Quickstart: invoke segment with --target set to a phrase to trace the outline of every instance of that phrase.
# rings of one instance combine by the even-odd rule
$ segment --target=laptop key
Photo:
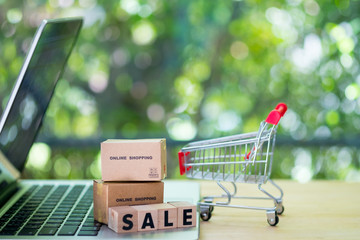
[[[17,226],[7,226],[3,228],[5,229],[3,230],[16,231],[21,227]]]
[[[52,209],[39,209],[39,211],[38,209],[36,213],[48,213],[48,214],[52,212]]]
[[[84,226],[79,230],[84,231],[94,231],[92,230],[97,231],[100,229],[100,226],[90,226],[92,227],[88,226]]]
[[[63,236],[69,235],[67,236],[73,235],[75,234],[78,228],[78,226],[70,226],[66,225],[62,227],[59,232],[58,235]]]
[[[47,224],[60,224],[64,221],[62,220],[50,220],[52,221],[47,221],[46,225]]]
[[[55,216],[51,216],[49,219],[49,221],[53,220],[57,221],[58,220],[64,220],[66,216],[63,216],[57,215]]]
[[[35,221],[43,221],[48,217],[44,216],[40,217],[39,216],[37,217],[33,217],[29,220],[30,222]]]
[[[21,228],[19,227],[23,224],[21,223],[7,223],[9,224],[5,225],[5,228],[11,228],[16,229]]]
[[[79,221],[82,222],[83,218],[78,218],[70,217],[66,220],[69,222],[75,221],[75,222]]]
[[[56,210],[53,214],[54,215],[62,215],[66,216],[69,212],[70,211],[67,211],[59,209],[60,210]]]
[[[78,218],[85,219],[85,214],[71,214],[70,213],[69,218]]]
[[[0,218],[0,224],[6,223],[9,219],[9,217],[4,217]]]
[[[33,226],[35,226],[31,228],[37,227],[40,227],[44,222],[45,221],[30,221],[25,225]]]
[[[47,213],[36,213],[32,216],[35,217],[45,217],[45,218],[49,216],[49,214]]]
[[[67,220],[64,225],[71,225],[76,226],[74,225],[79,226],[81,223],[81,221],[69,221]]]
[[[4,230],[0,231],[0,235],[15,235],[15,234],[17,230],[12,230],[2,229]]]
[[[57,216],[61,217],[64,216],[64,218],[67,214],[67,212],[54,212],[52,215],[52,217],[56,217]]]
[[[82,215],[80,214],[86,214],[87,212],[87,210],[75,210],[71,213]]]
[[[22,215],[16,215],[16,216],[12,218],[11,222],[16,222],[26,220],[24,219],[28,218],[28,215],[26,214]]]
[[[45,235],[50,236],[55,235],[56,231],[57,233],[58,228],[52,227],[54,228],[48,227],[43,227],[38,234],[39,235]]]
[[[31,219],[26,223],[31,224],[37,225],[40,224],[40,225],[45,222],[46,219],[42,220],[38,219],[39,220],[31,220]]]
[[[39,229],[42,224],[38,224],[28,223],[24,226],[24,228],[35,229]]]
[[[20,235],[35,235],[38,230],[39,229],[28,228],[24,228],[17,234]]]
[[[78,236],[96,236],[98,235],[98,231],[91,230],[93,231],[79,231]]]
[[[61,224],[62,223],[46,223],[44,226],[44,227],[49,228],[59,228]]]

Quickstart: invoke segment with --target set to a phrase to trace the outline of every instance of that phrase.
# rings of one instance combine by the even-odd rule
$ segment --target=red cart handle
[[[270,124],[277,125],[281,118],[285,113],[287,110],[287,105],[284,103],[279,103],[275,108],[275,109],[270,112],[266,120],[265,121]]]
[[[287,105],[284,103],[279,103],[275,108],[275,109],[271,111],[265,121],[266,122],[270,124],[277,125],[281,118],[286,113],[287,109]],[[251,157],[250,156],[251,152],[255,150],[255,146],[250,152],[249,151],[245,157],[244,155],[244,159],[247,160]]]
[[[179,163],[180,175],[183,175],[185,173],[184,158],[184,153],[181,151],[179,151],[178,154],[179,159]]]
[[[187,156],[191,153],[189,152],[187,152],[185,153],[181,151],[179,151],[178,154],[179,159],[179,163],[180,175],[183,175],[185,173],[185,156]],[[186,169],[188,172],[191,168],[191,166],[190,166]]]

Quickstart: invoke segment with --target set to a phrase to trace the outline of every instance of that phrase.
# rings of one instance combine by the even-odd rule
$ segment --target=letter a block
[[[168,229],[177,228],[177,223],[178,221],[177,216],[178,212],[177,208],[170,204],[162,203],[164,204],[152,204],[151,207],[156,208],[158,211],[158,229]]]
[[[138,211],[129,206],[119,206],[117,207],[111,207],[109,208],[109,212],[108,227],[118,233],[135,232],[139,231],[138,230]]]
[[[196,205],[193,204],[188,202],[182,202],[178,201],[180,202],[170,202],[168,203],[174,206],[178,209],[178,228],[192,227],[196,226]]]
[[[136,206],[130,206],[137,211],[138,221],[138,231],[150,231],[157,230],[158,228],[158,210],[150,205],[140,205]]]

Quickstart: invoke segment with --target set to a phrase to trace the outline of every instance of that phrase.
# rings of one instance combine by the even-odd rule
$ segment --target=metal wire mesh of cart
[[[203,141],[193,142],[182,148],[179,155],[183,155],[185,172],[188,178],[236,182],[261,184],[266,182],[271,172],[271,168],[273,156],[273,151],[275,143],[276,125],[269,125],[265,122],[262,122],[258,132],[243,134]]]

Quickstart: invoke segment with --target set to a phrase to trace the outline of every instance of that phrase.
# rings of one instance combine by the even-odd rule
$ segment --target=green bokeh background
[[[177,162],[177,151],[188,142],[198,139],[206,139],[257,130],[261,121],[278,102],[288,103],[288,112],[280,124],[272,174],[273,178],[290,178],[303,182],[313,179],[340,179],[350,181],[360,181],[359,131],[360,127],[360,72],[359,63],[360,1],[271,0],[267,1],[249,0],[240,1],[176,0],[169,1],[157,0],[142,1],[138,0],[104,1],[97,0],[0,1],[0,112],[4,108],[36,28],[42,19],[76,16],[84,16],[85,23],[77,44],[69,60],[66,71],[59,82],[37,141],[31,150],[23,178],[63,178],[68,179],[89,178],[100,178],[100,141],[110,138],[143,138],[166,137],[168,145],[169,178],[179,178]]]

